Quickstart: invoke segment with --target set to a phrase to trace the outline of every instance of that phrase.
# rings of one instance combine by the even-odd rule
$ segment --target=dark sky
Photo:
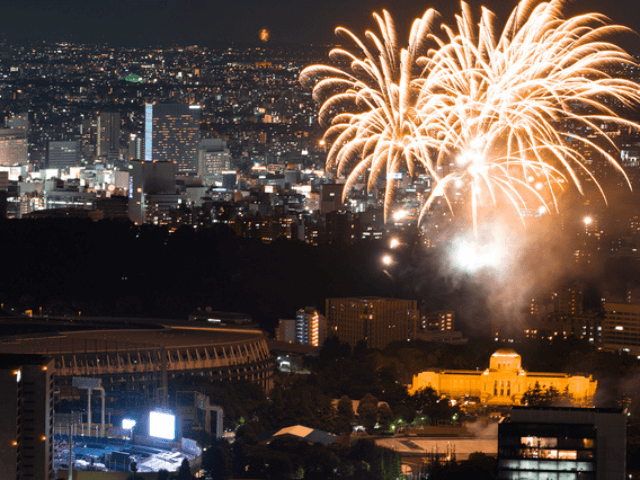
[[[195,44],[208,45],[227,42],[252,43],[257,41],[259,29],[266,27],[271,31],[271,43],[327,43],[335,41],[332,29],[341,24],[359,33],[365,28],[374,26],[371,12],[387,8],[398,21],[398,25],[407,25],[429,7],[434,7],[450,21],[451,13],[459,9],[458,1],[434,0],[421,2],[413,0],[82,0],[0,0],[0,28],[7,40],[44,39],[64,39],[88,42],[110,41],[125,44]],[[573,0],[567,9],[574,12],[599,11],[611,17],[616,22],[640,30],[640,0],[611,0],[607,2],[592,0]],[[505,15],[515,7],[516,0],[469,0],[470,4],[476,8],[484,4],[500,15]]]

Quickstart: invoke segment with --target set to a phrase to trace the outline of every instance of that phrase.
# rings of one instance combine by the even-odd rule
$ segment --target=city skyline
[[[538,1],[486,2],[504,39],[496,42],[487,10],[476,31],[481,3],[383,1],[240,0],[223,3],[203,0],[9,0],[0,23],[0,193],[0,299],[1,471],[4,477],[73,478],[110,478],[115,470],[154,479],[425,480],[518,478],[554,480],[624,480],[640,473],[640,60],[601,42],[599,33],[635,54],[640,37],[590,28],[602,19],[591,11],[611,16],[610,24],[639,29],[640,3],[627,0],[611,5],[572,2],[559,18]],[[430,138],[456,137],[458,126],[475,137],[437,147],[443,162],[407,168],[367,168],[366,158],[347,179],[343,171],[362,155],[347,144],[340,169],[332,168],[332,155],[348,138],[323,135],[324,129],[349,128],[378,92],[353,93],[385,77],[383,107],[399,105],[399,115],[375,115],[368,129],[389,119],[409,118],[393,138],[425,146]],[[445,203],[439,169],[486,177],[485,164],[501,155],[541,177],[509,175],[542,202],[543,180],[556,182],[547,209],[516,203],[518,219],[493,208],[477,229],[467,186],[460,182]],[[365,38],[376,46],[371,55],[337,58],[329,53],[342,24],[346,51]],[[411,128],[435,126],[449,104],[462,106],[444,134],[424,132],[414,138]],[[545,122],[523,115],[509,115],[509,135],[491,137],[504,113],[518,114],[518,102]],[[442,73],[416,82],[390,74],[400,70]],[[331,74],[351,63],[351,71],[325,80],[314,71],[329,61]],[[320,93],[348,84],[345,95],[322,103]],[[438,44],[428,32],[453,42],[423,56],[421,48]],[[358,79],[378,59],[385,74]],[[406,50],[410,21],[424,14],[423,29],[414,27]],[[557,164],[568,158],[581,168],[560,172]],[[500,92],[499,98],[471,97],[464,92]],[[362,151],[378,149],[389,137],[379,136]],[[442,21],[461,35],[441,33],[436,25]],[[435,99],[432,117],[420,100]],[[580,63],[584,50],[594,54],[593,62]],[[443,13],[432,24],[428,7]],[[505,138],[514,151],[497,152]],[[339,118],[327,127],[327,108]],[[464,44],[460,58],[445,54]],[[552,96],[535,96],[551,84]],[[443,197],[426,214],[423,205]],[[393,16],[399,38],[388,29]],[[541,131],[550,140],[540,149]],[[381,26],[380,43],[371,34]]]

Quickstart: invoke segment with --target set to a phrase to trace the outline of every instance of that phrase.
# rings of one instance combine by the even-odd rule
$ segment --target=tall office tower
[[[198,144],[198,169],[197,174],[202,177],[203,184],[207,186],[213,185],[217,183],[222,184],[222,174],[230,169],[230,152],[226,145],[226,141],[222,139],[203,139]]]
[[[326,312],[329,335],[335,335],[340,341],[348,343],[353,347],[360,341],[364,340],[369,348],[384,348],[392,341],[415,339],[418,310],[416,301],[377,297],[327,298],[326,305]]]
[[[626,417],[620,410],[609,409],[551,408],[513,407],[509,417],[499,423],[498,438],[498,479],[546,479],[569,480],[624,480],[626,460]]]
[[[8,129],[0,129],[0,166],[9,166],[19,164],[23,165],[27,163],[27,145],[26,128],[10,128]]]
[[[55,367],[53,358],[41,355],[19,354],[0,354],[0,446],[0,478],[5,479],[31,478],[35,479],[54,480],[53,461],[53,377]]]
[[[199,105],[175,104],[145,104],[145,144],[144,161],[172,162],[176,164],[178,174],[196,176],[198,169],[198,156],[197,149],[200,138],[200,125],[201,109]]]
[[[97,138],[97,149],[96,153],[98,157],[104,157],[117,158],[120,147],[120,134],[121,120],[120,113],[116,112],[101,112],[98,117],[97,129],[98,133]]]
[[[80,141],[50,141],[48,144],[47,164],[48,168],[65,168],[77,166],[80,163],[81,159],[82,146]]]

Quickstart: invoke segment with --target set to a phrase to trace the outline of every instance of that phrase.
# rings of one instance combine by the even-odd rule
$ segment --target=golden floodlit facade
[[[521,356],[511,349],[499,349],[491,356],[489,368],[483,371],[467,370],[453,370],[425,371],[413,376],[413,381],[408,393],[412,394],[429,386],[440,394],[453,399],[468,397],[477,397],[484,405],[520,405],[523,396],[527,390],[533,389],[537,382],[543,391],[552,387],[561,393],[568,393],[573,403],[578,406],[591,407],[598,382],[591,377],[558,373],[534,373],[523,370],[521,363]]]

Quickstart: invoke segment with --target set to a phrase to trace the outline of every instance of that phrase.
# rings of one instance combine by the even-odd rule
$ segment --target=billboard
[[[176,435],[176,420],[175,415],[158,411],[151,411],[149,415],[149,436],[169,440],[174,440]]]

